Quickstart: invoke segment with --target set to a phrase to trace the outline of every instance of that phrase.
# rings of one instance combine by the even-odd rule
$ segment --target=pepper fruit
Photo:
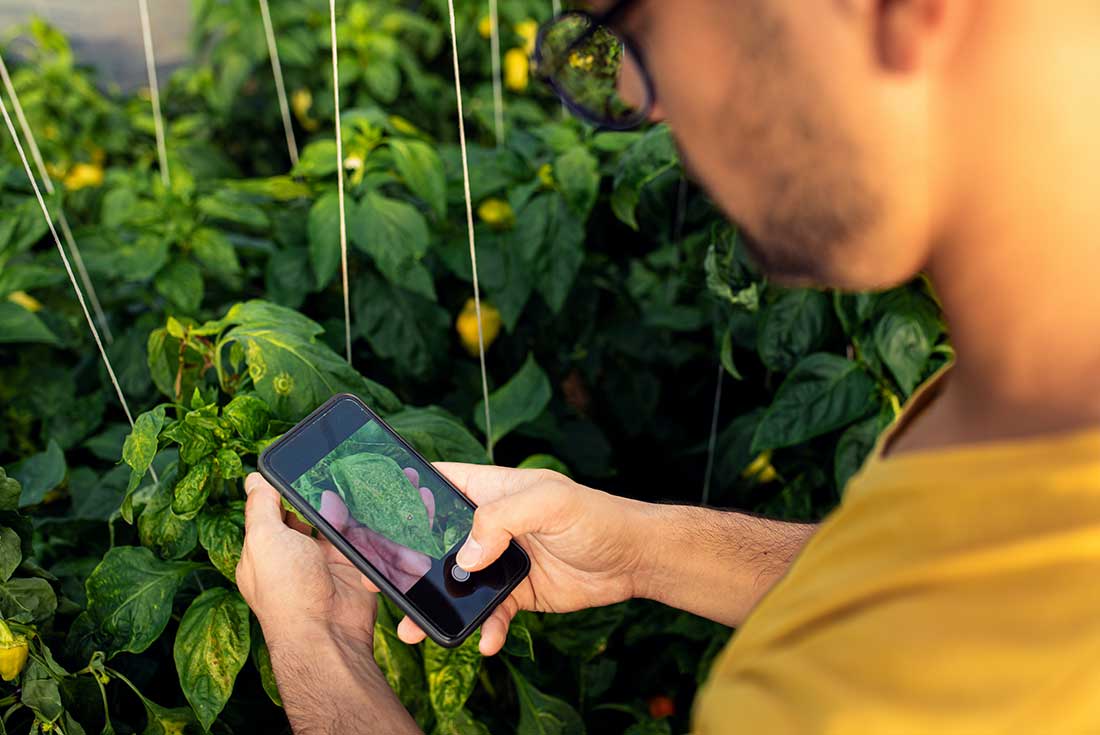
[[[478,324],[475,300],[471,298],[466,301],[462,311],[456,320],[456,329],[464,347],[471,356],[479,355],[478,332]],[[486,351],[499,335],[501,325],[501,316],[499,310],[484,300],[481,303],[481,327]]]
[[[513,48],[506,52],[504,59],[504,70],[505,86],[510,90],[517,92],[524,92],[528,86],[530,67],[529,55],[521,48]]]
[[[88,163],[77,163],[70,170],[65,177],[63,182],[66,189],[73,191],[89,187],[96,187],[101,186],[104,180],[104,172],[103,168],[97,165]]]
[[[494,229],[502,230],[511,228],[515,223],[515,214],[508,202],[495,198],[491,198],[484,201],[478,208],[478,215],[481,220]]]
[[[5,621],[0,620],[0,677],[5,681],[13,681],[19,676],[26,664],[29,652],[28,642],[24,635],[13,633]]]

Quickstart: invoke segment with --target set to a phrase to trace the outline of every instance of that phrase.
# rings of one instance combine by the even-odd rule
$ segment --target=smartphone
[[[336,394],[260,454],[259,471],[307,520],[437,643],[450,648],[458,645],[476,629],[529,573],[530,558],[514,541],[490,567],[471,573],[456,565],[455,556],[471,530],[475,505],[354,394]]]

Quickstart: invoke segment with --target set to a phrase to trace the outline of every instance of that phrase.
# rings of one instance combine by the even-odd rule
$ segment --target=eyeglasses
[[[597,16],[583,11],[570,11],[555,17],[541,29],[536,40],[534,57],[537,74],[551,86],[567,108],[577,116],[597,127],[609,130],[627,130],[637,127],[646,121],[654,105],[655,93],[653,82],[637,47],[626,34],[613,30],[610,23],[636,0],[622,0],[609,10]]]

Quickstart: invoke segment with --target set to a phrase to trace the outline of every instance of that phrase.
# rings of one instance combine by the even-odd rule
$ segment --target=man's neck
[[[942,121],[943,144],[950,159],[965,162],[950,174],[957,186],[948,195],[954,207],[941,224],[926,270],[943,305],[957,360],[938,397],[893,446],[894,454],[910,449],[1048,434],[1100,425],[1100,205],[1096,191],[1100,153],[1095,137],[1095,121],[1100,118],[1100,89],[1082,83],[1087,69],[1100,69],[1100,54],[1093,33],[1096,17],[1072,27],[1044,28],[1044,10],[1031,3],[1016,3],[1011,28],[991,28],[974,52],[985,58],[975,75],[960,74],[949,90],[951,117]]]

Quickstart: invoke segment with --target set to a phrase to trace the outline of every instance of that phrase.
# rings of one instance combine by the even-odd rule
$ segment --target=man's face
[[[765,0],[639,0],[621,21],[621,28],[639,45],[655,84],[659,117],[671,126],[688,169],[743,231],[747,245],[767,275],[780,283],[864,289],[905,282],[924,265],[930,236],[927,109],[921,80],[887,75],[874,60],[870,13],[852,11],[850,1]],[[633,80],[622,80],[622,93],[629,96]],[[599,11],[611,4],[605,0],[594,4]]]

